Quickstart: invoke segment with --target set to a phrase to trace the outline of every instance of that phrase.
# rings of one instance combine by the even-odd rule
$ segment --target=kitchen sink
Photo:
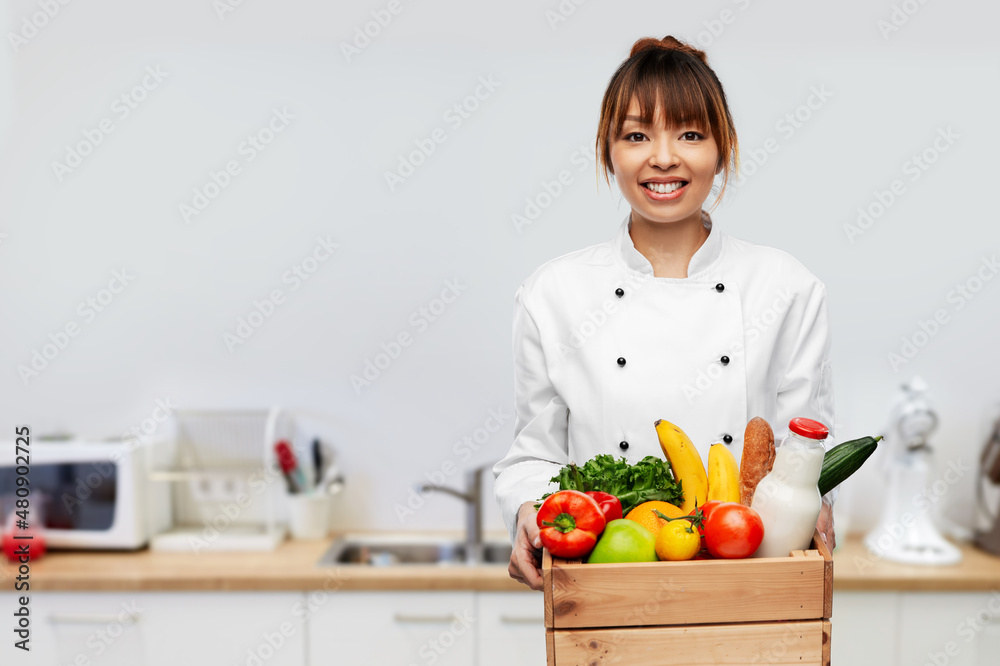
[[[470,545],[463,541],[445,538],[421,537],[397,535],[376,536],[364,535],[348,535],[337,539],[318,561],[318,566],[360,565],[365,566],[408,566],[413,565],[436,566],[461,565],[508,566],[512,550],[510,543],[489,541],[482,544],[482,555],[477,561],[469,557]]]

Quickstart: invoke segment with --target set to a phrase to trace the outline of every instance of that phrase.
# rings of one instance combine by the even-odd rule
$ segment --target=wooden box
[[[697,560],[678,562],[595,564],[552,558],[547,550],[542,553],[548,666],[602,666],[608,664],[651,666],[738,664],[830,665],[833,564],[831,554],[816,532],[811,550],[793,551],[789,557],[734,560]]]

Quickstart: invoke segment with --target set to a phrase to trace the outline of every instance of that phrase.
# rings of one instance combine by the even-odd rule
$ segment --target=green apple
[[[655,536],[644,526],[634,520],[618,519],[608,522],[603,533],[588,558],[587,563],[653,562],[658,561],[655,549]]]

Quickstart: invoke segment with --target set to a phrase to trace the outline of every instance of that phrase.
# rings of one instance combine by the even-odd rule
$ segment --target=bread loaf
[[[775,458],[775,449],[773,432],[767,421],[760,417],[754,417],[747,423],[740,465],[740,491],[741,503],[746,506],[750,506],[758,483],[771,471]]]

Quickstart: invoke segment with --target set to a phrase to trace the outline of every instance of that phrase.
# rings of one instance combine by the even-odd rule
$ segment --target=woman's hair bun
[[[661,39],[649,37],[640,39],[634,43],[630,53],[630,58],[643,51],[655,49],[670,51],[678,51],[696,57],[707,65],[707,57],[704,51],[695,48],[689,45],[684,43],[672,36],[668,35]]]

